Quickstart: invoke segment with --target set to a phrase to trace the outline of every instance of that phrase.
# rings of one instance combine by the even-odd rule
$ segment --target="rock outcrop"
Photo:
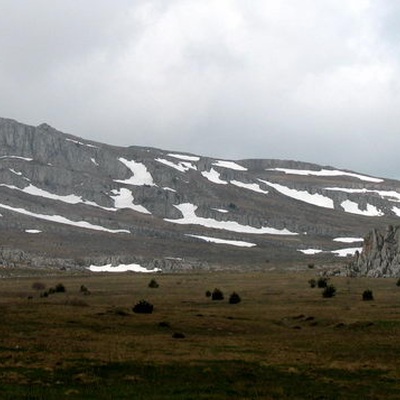
[[[349,264],[348,271],[348,275],[353,276],[384,277],[400,277],[400,226],[393,227],[391,224],[384,230],[374,229],[367,234],[364,239],[364,244],[361,253],[356,254],[354,261]]]

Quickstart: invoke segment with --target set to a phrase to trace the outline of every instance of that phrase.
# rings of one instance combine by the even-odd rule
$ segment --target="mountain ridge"
[[[61,132],[45,123],[35,127],[0,117],[0,238],[4,254],[13,249],[27,255],[24,264],[36,258],[52,260],[71,260],[67,263],[70,268],[95,264],[136,262],[150,268],[156,264],[170,265],[172,260],[186,268],[227,267],[271,268],[269,261],[282,264],[320,262],[344,262],[333,252],[347,250],[336,239],[357,238],[348,252],[352,254],[361,246],[363,236],[374,227],[396,224],[400,216],[400,182],[327,166],[291,160],[259,159],[226,160],[187,153],[140,146],[119,147],[89,140]],[[12,256],[3,257],[3,263],[7,265]]]

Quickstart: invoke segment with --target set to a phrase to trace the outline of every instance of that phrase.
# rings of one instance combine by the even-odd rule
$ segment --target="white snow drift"
[[[115,266],[112,265],[112,264],[108,264],[103,266],[98,266],[92,265],[88,267],[89,270],[93,272],[129,272],[152,273],[156,272],[161,271],[160,269],[156,268],[149,270],[143,267],[138,264],[122,264]]]
[[[213,168],[211,168],[210,171],[202,171],[201,174],[203,176],[211,182],[213,183],[226,185],[228,182],[221,179],[220,177],[220,173]]]
[[[294,189],[289,188],[285,186],[260,179],[258,180],[273,188],[282,194],[292,198],[306,203],[325,208],[334,209],[334,205],[333,200],[327,197],[320,194],[312,194],[306,191],[301,191]]]
[[[126,159],[121,157],[119,160],[122,163],[129,169],[130,169],[133,175],[129,178],[125,180],[113,180],[116,182],[130,185],[139,186],[149,185],[150,186],[156,186],[153,180],[152,176],[148,171],[145,165],[141,163]]]
[[[215,166],[216,166],[234,170],[239,171],[247,171],[247,168],[241,166],[235,162],[231,161],[222,160],[218,160],[212,164]]]
[[[229,240],[211,237],[198,235],[190,234],[185,235],[188,236],[209,242],[211,243],[222,244],[230,245],[240,247],[248,247],[248,248],[256,246],[256,244],[248,242],[242,241],[233,240]]]
[[[103,231],[111,233],[130,233],[130,231],[118,229],[119,230],[114,230],[103,227],[104,226],[95,225],[85,221],[73,221],[69,219],[62,216],[56,215],[37,214],[21,208],[17,208],[9,206],[10,205],[0,204],[0,208],[39,219],[58,223],[77,227],[99,231]]]
[[[204,226],[204,227],[231,231],[234,232],[254,234],[290,235],[298,235],[294,233],[286,229],[279,230],[271,227],[264,227],[258,228],[246,225],[242,225],[235,221],[219,221],[209,218],[199,217],[194,213],[198,207],[190,203],[184,203],[174,206],[182,213],[183,217],[180,219],[165,219],[165,221],[178,224],[191,224]]]
[[[383,179],[352,173],[338,170],[334,170],[322,169],[318,171],[314,170],[286,169],[288,168],[273,168],[266,171],[274,171],[283,172],[286,174],[302,175],[321,176],[325,177],[334,176],[347,176],[357,178],[361,180],[369,182],[380,183],[384,181]]]
[[[135,204],[133,203],[134,199],[132,193],[129,189],[125,188],[121,188],[118,190],[116,189],[112,190],[113,195],[110,197],[114,199],[115,208],[119,209],[128,208],[141,213],[147,214],[151,214],[144,206]]]

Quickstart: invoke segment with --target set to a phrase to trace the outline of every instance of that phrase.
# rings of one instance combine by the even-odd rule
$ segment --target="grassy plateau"
[[[335,285],[336,293],[333,298],[324,298],[320,287],[311,288],[307,281],[318,278],[313,270],[299,272],[226,272],[145,275],[132,273],[71,275],[66,273],[53,276],[0,278],[0,399],[329,399],[400,399],[400,287],[396,286],[396,279],[330,278],[329,283]],[[154,305],[153,314],[134,314],[131,308],[143,298]],[[224,300],[214,301],[205,292],[212,291],[218,287],[224,294]],[[233,291],[239,294],[242,302],[230,305],[229,296]],[[66,291],[42,295],[62,282]],[[373,300],[363,302],[362,295],[367,288],[373,292]],[[153,277],[159,286],[151,289],[148,284]],[[88,289],[81,291],[82,284]]]

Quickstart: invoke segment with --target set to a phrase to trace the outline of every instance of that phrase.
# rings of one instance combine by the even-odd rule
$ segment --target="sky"
[[[139,145],[228,159],[265,158],[300,160],[400,180],[399,150],[400,146],[400,2],[389,0],[178,0],[0,0],[0,116],[35,126],[45,122],[59,130],[88,139],[120,146]]]

